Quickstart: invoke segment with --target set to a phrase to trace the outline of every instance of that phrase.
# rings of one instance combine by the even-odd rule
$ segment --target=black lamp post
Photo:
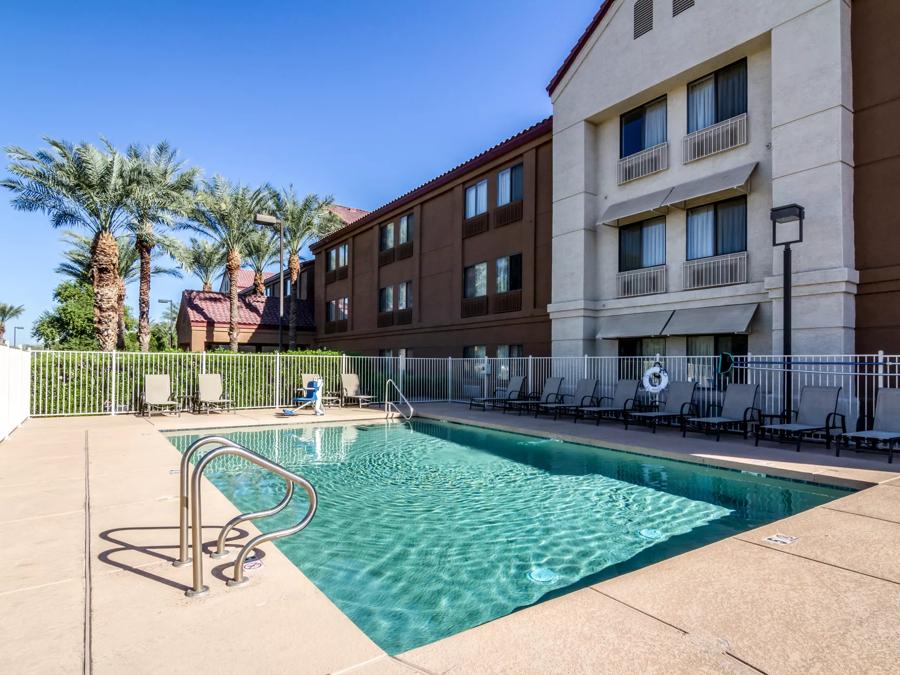
[[[792,318],[791,311],[792,255],[791,244],[803,242],[803,224],[805,213],[804,208],[796,203],[772,208],[770,213],[773,229],[773,246],[783,246],[783,345],[784,367],[784,392],[785,410],[788,416],[788,421],[792,421],[792,366],[791,362],[792,346]]]
[[[255,214],[254,223],[259,225],[271,227],[278,227],[279,235],[279,331],[279,352],[283,351],[284,298],[284,231],[283,222],[274,216],[267,214]]]

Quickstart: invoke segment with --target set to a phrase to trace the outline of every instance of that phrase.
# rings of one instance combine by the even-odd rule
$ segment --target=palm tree
[[[225,268],[229,279],[230,295],[229,338],[231,351],[237,352],[238,346],[238,330],[237,326],[238,292],[237,273],[241,266],[241,258],[249,236],[255,229],[253,222],[256,214],[266,210],[269,201],[267,188],[252,189],[240,184],[232,184],[221,176],[216,176],[204,182],[203,186],[196,196],[196,202],[186,227],[207,237],[225,252]]]
[[[278,252],[278,245],[277,240],[272,233],[260,229],[253,232],[248,236],[245,248],[245,258],[249,268],[254,271],[254,293],[261,295],[265,294],[264,277],[265,270],[277,260]]]
[[[221,248],[214,243],[201,239],[191,238],[189,245],[184,248],[177,258],[186,271],[195,275],[201,280],[203,291],[211,291],[213,279],[218,276],[224,266],[225,257]]]
[[[154,248],[158,246],[170,254],[174,252],[168,245],[172,240],[157,235],[154,231],[154,225],[173,226],[175,217],[187,215],[192,205],[192,198],[199,169],[185,167],[177,158],[177,151],[164,141],[154,146],[145,148],[132,145],[127,150],[129,180],[131,191],[127,205],[129,216],[127,226],[132,233],[140,259],[140,279],[138,313],[138,340],[140,351],[149,351],[150,341],[150,308],[151,260]]]
[[[116,348],[119,286],[118,279],[118,248],[115,236],[124,225],[128,217],[125,207],[129,198],[129,186],[125,174],[126,159],[105,141],[102,149],[86,142],[75,145],[60,140],[44,138],[49,147],[33,153],[16,146],[5,148],[11,160],[8,170],[13,175],[0,183],[15,193],[12,204],[18,210],[48,213],[52,227],[78,227],[87,231],[91,239],[91,283],[93,287],[94,327],[101,350],[110,351]]]
[[[292,185],[280,192],[271,191],[271,200],[276,215],[284,223],[285,239],[285,246],[289,253],[288,260],[291,294],[289,305],[289,331],[288,342],[291,349],[296,348],[298,283],[301,262],[300,257],[302,251],[316,240],[343,227],[344,223],[327,208],[334,202],[331,197],[321,198],[314,194],[307,194],[303,199],[298,198]]]
[[[0,303],[0,345],[6,345],[5,337],[6,323],[11,320],[16,318],[22,315],[24,311],[24,306],[17,306],[4,303]]]

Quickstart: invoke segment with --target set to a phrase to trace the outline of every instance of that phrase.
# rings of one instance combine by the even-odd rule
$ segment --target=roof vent
[[[672,17],[676,16],[690,8],[694,6],[696,0],[673,0]]]
[[[634,40],[653,29],[653,0],[635,0],[634,9]]]

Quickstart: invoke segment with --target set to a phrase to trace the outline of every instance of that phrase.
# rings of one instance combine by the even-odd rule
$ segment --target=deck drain
[[[651,528],[646,528],[639,531],[640,536],[646,539],[653,540],[661,538],[663,536],[661,531],[657,529]]]
[[[549,568],[541,567],[531,569],[528,574],[529,579],[536,583],[548,584],[558,581],[560,575]]]
[[[781,545],[789,545],[794,543],[799,537],[783,534],[774,534],[776,535],[769,536],[765,538],[765,541]]]

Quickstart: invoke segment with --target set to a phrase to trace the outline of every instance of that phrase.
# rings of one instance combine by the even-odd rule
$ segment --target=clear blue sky
[[[118,146],[169,139],[188,162],[242,183],[294,184],[298,191],[333,195],[337,202],[370,210],[551,113],[551,106],[544,88],[596,10],[600,0],[437,0],[327,1],[110,2],[56,0],[43,2],[3,2],[0,11],[3,38],[0,42],[0,144],[38,148],[43,136],[95,142],[101,134]],[[62,245],[44,215],[13,211],[8,190],[0,194],[0,301],[26,305],[26,314],[13,324],[28,327],[50,304]],[[164,309],[157,298],[179,299],[182,288],[198,286],[196,280],[153,279],[153,317]],[[134,289],[129,290],[129,304],[136,306]]]

